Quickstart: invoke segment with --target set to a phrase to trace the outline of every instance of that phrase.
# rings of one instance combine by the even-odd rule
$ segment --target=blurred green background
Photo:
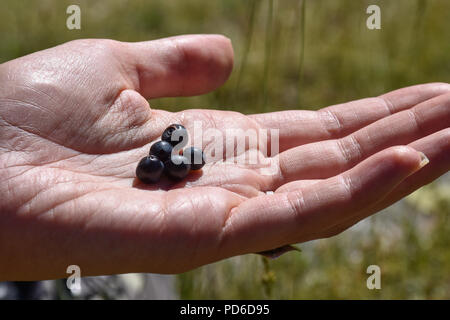
[[[250,113],[292,109],[315,109],[342,102],[381,94],[387,91],[414,84],[437,81],[450,82],[450,0],[434,0],[359,1],[351,0],[225,0],[221,1],[143,0],[126,1],[114,0],[79,1],[51,0],[31,1],[3,0],[0,5],[0,63],[77,38],[110,38],[123,41],[140,41],[188,33],[221,33],[231,38],[235,51],[235,67],[230,80],[221,88],[212,93],[198,97],[158,99],[150,102],[153,107],[174,110],[189,108],[218,108]],[[272,261],[253,255],[237,257],[203,267],[178,276],[179,296],[188,299],[256,299],[265,298],[288,299],[354,298],[363,299],[450,298],[450,180],[448,175],[425,187],[388,209],[360,223],[339,236],[300,245],[303,251],[290,253]],[[66,9],[71,3],[81,6],[81,30],[67,30],[66,25]],[[366,269],[371,263],[381,267],[381,290],[368,290],[366,286]],[[366,26],[366,9],[372,3],[381,7],[381,30],[369,30]]]

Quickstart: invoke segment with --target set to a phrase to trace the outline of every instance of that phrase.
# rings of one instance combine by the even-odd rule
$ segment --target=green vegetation
[[[433,81],[450,82],[450,21],[448,17],[450,2],[446,0],[355,1],[351,0],[234,0],[212,1],[191,0],[129,1],[112,0],[86,1],[49,0],[31,1],[3,0],[0,13],[0,63],[8,60],[78,38],[111,38],[124,41],[139,41],[188,33],[218,33],[227,35],[233,40],[236,60],[235,69],[228,83],[217,91],[203,96],[184,98],[168,98],[151,101],[152,107],[173,110],[189,108],[219,108],[250,113],[292,109],[315,109],[328,105],[375,95],[404,86]],[[315,298],[450,298],[450,190],[448,178],[421,189],[407,199],[336,237],[300,245],[302,253],[291,252],[271,262],[255,255],[238,257],[203,267],[179,276],[181,298],[251,298],[279,298],[284,299]],[[77,3],[82,7],[82,29],[75,31],[66,30],[66,6]],[[381,267],[382,290],[366,289],[366,267],[374,263]],[[382,30],[366,29],[366,7],[377,3],[381,8]]]

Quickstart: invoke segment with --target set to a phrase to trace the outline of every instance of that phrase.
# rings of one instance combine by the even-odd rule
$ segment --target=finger
[[[250,252],[259,252],[287,244],[301,242],[320,237],[320,231],[324,230],[345,220],[348,215],[361,209],[383,198],[408,176],[420,169],[422,161],[422,154],[409,147],[392,147],[375,155],[348,171],[340,175],[291,192],[262,196],[250,199],[232,210],[223,230],[222,246],[224,251],[235,252],[242,251],[242,244],[246,244],[245,248]]]
[[[334,139],[342,137],[380,119],[403,110],[408,109],[420,103],[437,96],[450,92],[450,84],[444,83],[431,83],[408,87],[393,91],[375,98],[369,98],[336,105],[325,108],[318,111],[308,111],[302,110],[277,112],[251,115],[250,117],[256,121],[265,129],[275,129],[279,130],[279,146],[280,151],[304,144],[327,139]]]
[[[450,170],[450,129],[448,128],[421,139],[415,141],[409,144],[410,147],[425,154],[431,163],[418,172],[406,179],[387,196],[381,203],[377,204],[378,211],[392,204],[421,187],[433,181]],[[279,187],[275,192],[287,192],[296,190],[324,180],[320,179],[298,180],[287,183]],[[368,214],[357,220],[353,219],[355,223],[369,215]]]
[[[450,170],[450,129],[446,129],[414,142],[409,145],[415,149],[422,152],[426,155],[430,162],[426,167],[410,176],[401,183],[390,193],[383,199],[372,206],[364,209],[353,216],[348,218],[345,222],[334,227],[329,230],[329,235],[334,235],[339,233],[355,224],[361,220],[377,212],[386,208],[406,196],[423,186],[433,181]]]
[[[352,167],[357,163],[373,154],[393,145],[405,145],[432,133],[441,130],[450,126],[450,93],[428,100],[411,109],[402,111],[371,124],[344,138],[313,143],[297,147],[286,151],[273,160],[278,162],[280,172],[273,177],[274,188],[291,181],[306,179],[320,179],[334,176]]]
[[[224,83],[231,73],[233,62],[233,49],[229,39],[219,35],[186,35],[150,41],[126,44],[124,54],[120,57],[125,61],[121,62],[131,77],[137,90],[147,99],[167,96],[186,96],[202,94],[213,90]]]
[[[309,179],[307,180],[299,180],[290,182],[283,185],[278,188],[275,192],[279,193],[288,192],[304,188],[312,185],[318,182],[323,181],[323,179]]]

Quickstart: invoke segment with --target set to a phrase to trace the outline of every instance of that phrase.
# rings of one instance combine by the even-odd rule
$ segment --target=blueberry
[[[177,149],[180,149],[188,144],[188,133],[185,127],[179,124],[173,124],[166,128],[161,137],[162,140],[165,141],[169,142],[173,147],[177,146]]]
[[[165,141],[158,141],[151,146],[150,151],[150,155],[153,155],[160,159],[163,162],[169,159],[171,155],[173,147],[172,146],[169,142]]]
[[[153,155],[151,155],[141,159],[136,169],[136,175],[142,182],[147,183],[152,183],[156,182],[160,179],[161,175],[164,170],[164,166],[163,162]]]
[[[184,149],[183,154],[190,162],[191,166],[191,170],[200,170],[205,164],[205,157],[203,152],[201,149],[194,147],[191,147]]]
[[[190,170],[191,166],[190,167],[189,161],[186,157],[179,155],[173,155],[171,158],[164,163],[165,167],[165,171],[168,176],[174,179],[181,179],[185,178],[188,174]]]

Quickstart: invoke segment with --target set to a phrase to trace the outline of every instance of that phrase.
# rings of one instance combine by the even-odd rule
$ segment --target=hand
[[[146,99],[167,96],[194,95],[212,91],[226,80],[231,70],[233,54],[229,40],[220,36],[199,35],[178,37],[139,43],[125,43],[108,40],[78,40],[8,62],[0,66],[0,241],[0,280],[33,280],[66,277],[66,268],[73,264],[79,265],[83,276],[135,272],[176,273],[235,255],[271,249],[282,245],[331,236],[387,206],[448,171],[450,164],[450,84],[426,84],[398,90],[381,96],[330,107],[319,111],[292,111],[246,116],[239,113],[213,110],[188,110],[177,113],[151,109]],[[279,129],[280,153],[267,157],[276,170],[271,174],[262,174],[258,166],[233,163],[228,160],[252,154],[261,155],[267,146],[247,147],[244,154],[228,148],[224,152],[225,160],[209,161],[201,172],[190,174],[186,181],[175,183],[165,180],[154,186],[143,185],[135,177],[135,166],[170,123],[182,123],[193,134],[194,121],[201,121],[204,134],[203,148],[207,154],[217,146],[206,135],[208,129],[214,128],[225,134],[226,129]],[[419,171],[422,159],[419,151],[425,153],[431,162]],[[264,193],[271,190],[276,191],[271,196]]]

